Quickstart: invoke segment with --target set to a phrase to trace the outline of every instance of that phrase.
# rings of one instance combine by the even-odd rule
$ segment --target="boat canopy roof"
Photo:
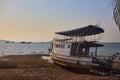
[[[58,32],[54,33],[57,34],[67,36],[79,36],[79,37],[83,36],[87,36],[99,34],[104,32],[105,31],[101,28],[93,25],[88,25],[88,26],[76,29],[66,31]]]

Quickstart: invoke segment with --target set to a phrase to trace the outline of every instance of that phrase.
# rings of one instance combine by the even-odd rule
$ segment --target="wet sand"
[[[112,76],[99,76],[90,74],[86,74],[76,73],[72,71],[68,70],[65,69],[57,65],[50,63],[45,60],[41,59],[41,56],[47,56],[49,55],[39,54],[33,54],[31,55],[20,55],[4,56],[0,57],[0,80],[120,80],[120,77]],[[116,67],[120,67],[120,63],[116,63],[115,66]]]

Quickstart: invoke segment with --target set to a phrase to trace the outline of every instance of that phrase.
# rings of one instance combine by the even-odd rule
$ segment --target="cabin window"
[[[56,48],[58,48],[58,46],[60,45],[56,44]]]
[[[61,48],[61,46],[62,45],[58,44],[58,48]]]
[[[70,46],[72,45],[68,45],[68,48],[72,47]]]
[[[54,47],[57,48],[59,47],[59,44],[55,44]]]
[[[61,45],[61,48],[65,48],[65,45]]]
[[[59,48],[65,48],[65,45],[63,44],[55,44],[54,47]]]

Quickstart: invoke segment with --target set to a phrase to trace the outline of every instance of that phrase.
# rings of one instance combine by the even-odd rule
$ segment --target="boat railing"
[[[54,41],[67,42],[77,42],[81,41],[79,42],[84,41],[97,41],[101,39],[103,35],[103,33],[98,34],[89,36],[68,36],[56,34],[54,38]]]

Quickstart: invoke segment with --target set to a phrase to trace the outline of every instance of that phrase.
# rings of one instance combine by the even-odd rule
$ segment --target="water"
[[[37,42],[27,43],[15,42],[11,42],[1,41],[0,39],[0,55],[15,55],[30,54],[43,54],[41,53],[45,54],[43,53],[48,53],[48,48],[50,47],[50,43],[48,42]]]
[[[111,43],[99,43],[104,45],[105,46],[98,48],[98,54],[103,55],[113,55],[115,53],[119,52],[120,54],[120,43],[116,43],[115,42]]]
[[[29,54],[40,53],[38,54],[44,53],[48,53],[48,50],[51,45],[51,43],[49,42],[34,42],[27,44],[28,43],[13,42],[11,43],[10,41],[9,43],[5,41],[1,41],[0,39],[0,55],[15,55],[19,54],[17,55],[22,54]],[[120,52],[120,43],[99,43],[104,45],[104,47],[102,47],[98,48],[98,54],[101,55],[111,55],[117,52]]]

